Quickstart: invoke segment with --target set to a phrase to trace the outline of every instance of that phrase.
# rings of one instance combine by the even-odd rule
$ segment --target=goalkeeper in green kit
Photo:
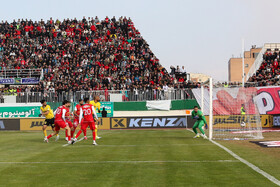
[[[203,114],[198,108],[199,107],[195,106],[193,111],[192,112],[192,117],[193,119],[197,119],[197,120],[194,125],[193,128],[193,130],[196,135],[194,138],[196,138],[200,137],[199,133],[198,133],[196,128],[200,128],[199,129],[202,134],[200,135],[205,139],[207,139],[207,136],[206,136],[204,131],[202,127],[204,126],[204,123],[207,129],[207,123],[205,118]]]

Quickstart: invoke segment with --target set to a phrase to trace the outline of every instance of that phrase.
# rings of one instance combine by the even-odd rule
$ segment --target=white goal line
[[[275,184],[279,186],[280,186],[280,181],[273,176],[262,170],[258,167],[244,159],[239,156],[229,149],[217,142],[213,140],[208,140],[219,147],[228,153],[233,157],[246,165],[252,169],[256,172],[260,174]],[[186,129],[191,132],[193,132],[189,129]]]

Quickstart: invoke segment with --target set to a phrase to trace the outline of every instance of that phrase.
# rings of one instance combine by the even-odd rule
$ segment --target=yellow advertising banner
[[[236,128],[240,127],[241,122],[244,121],[246,125],[247,124],[252,126],[250,127],[255,127],[258,122],[262,123],[262,127],[272,127],[273,125],[273,116],[271,115],[260,115],[260,117],[259,117],[255,115],[248,115],[244,116],[240,115],[220,115],[218,116],[213,116],[213,128],[217,127],[222,128]],[[205,116],[206,118],[207,123],[209,124],[209,116]]]
[[[109,130],[110,128],[110,118],[108,117],[104,118],[99,118],[101,119],[101,123],[98,125],[98,129],[105,130]]]
[[[45,121],[45,119],[43,118],[30,118],[26,119],[20,119],[20,130],[29,130],[27,131],[34,130],[42,130],[42,126],[44,125]],[[47,130],[52,130],[51,127],[48,127]]]
[[[20,119],[20,130],[25,130],[29,131],[36,130],[42,130],[42,126],[44,125],[45,121],[45,119],[43,118],[30,118],[26,119]],[[109,130],[110,128],[110,118],[101,118],[101,122],[98,127],[98,129]],[[51,127],[47,127],[47,130],[52,130]],[[76,129],[80,129],[79,127]]]

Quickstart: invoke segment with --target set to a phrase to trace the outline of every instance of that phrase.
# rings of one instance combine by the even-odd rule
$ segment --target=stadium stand
[[[271,49],[267,49],[263,56],[262,62],[259,68],[254,74],[254,75],[249,78],[247,82],[247,86],[262,86],[279,85],[280,72],[279,61],[280,61],[279,56],[279,48],[278,50],[277,48],[272,51]]]
[[[2,76],[6,70],[12,69],[20,70],[29,69],[39,69],[43,70],[43,77],[39,84],[34,86],[16,86],[17,94],[33,92],[42,95],[52,93],[60,94],[73,92],[98,91],[125,90],[134,94],[138,95],[138,92],[152,92],[167,89],[178,90],[199,87],[199,83],[193,83],[186,80],[186,71],[184,68],[175,70],[174,75],[169,74],[165,68],[163,67],[139,32],[135,27],[133,21],[129,18],[123,17],[101,20],[97,17],[85,18],[81,20],[73,19],[64,19],[63,21],[50,19],[46,21],[18,20],[11,23],[3,22],[0,25],[0,71]],[[6,91],[14,88],[1,88],[0,91],[5,94],[11,93]],[[128,96],[123,99],[139,100]],[[189,92],[185,95],[188,97],[191,92]],[[148,99],[156,99],[158,98],[152,97]]]

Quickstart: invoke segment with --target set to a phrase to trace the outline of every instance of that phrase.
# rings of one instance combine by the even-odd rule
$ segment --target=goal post
[[[209,90],[210,94],[209,95],[210,99],[209,104],[209,139],[212,140],[213,136],[213,82],[211,77],[209,80]]]
[[[239,87],[233,88],[219,87],[215,86],[213,89],[213,81],[211,77],[210,79],[205,82],[201,84],[201,88],[193,91],[199,105],[207,120],[209,129],[205,131],[210,139],[233,140],[256,139],[263,139],[262,133],[262,129],[261,118],[258,110],[256,106],[255,98],[257,95],[257,88],[249,88]]]
[[[212,78],[210,78],[201,84],[201,88],[200,93],[201,93],[200,102],[200,108],[203,113],[203,115],[205,110],[208,112],[205,112],[209,115],[208,126],[208,130],[205,129],[206,133],[207,133],[210,140],[212,139],[213,131],[213,106],[212,102],[213,100],[209,98],[212,98],[213,82]],[[205,103],[210,106],[205,107]],[[204,98],[207,98],[208,96],[209,100],[208,100]],[[206,91],[208,91],[209,94],[208,95]]]

